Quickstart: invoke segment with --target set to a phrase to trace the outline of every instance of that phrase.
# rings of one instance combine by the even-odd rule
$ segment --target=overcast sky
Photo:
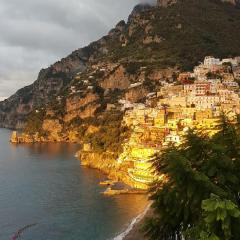
[[[37,77],[38,73],[41,68],[45,68],[59,59],[67,55],[76,49],[82,47],[106,34],[119,20],[127,18],[134,5],[145,0],[140,0],[0,0],[0,93],[0,97],[7,97],[14,93],[18,89],[33,82]],[[153,0],[146,0],[152,2]]]

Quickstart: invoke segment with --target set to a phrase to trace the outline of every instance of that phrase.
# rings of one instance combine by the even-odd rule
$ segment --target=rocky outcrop
[[[95,77],[92,85],[108,90],[119,89],[125,91],[132,82],[136,82],[138,75],[134,73],[130,75],[126,73],[122,63],[135,62],[143,66],[147,64],[161,69],[170,67],[187,68],[192,67],[200,59],[207,55],[214,55],[220,57],[240,54],[240,48],[239,43],[240,31],[238,27],[239,17],[239,9],[233,6],[227,6],[219,1],[201,0],[196,1],[190,0],[157,0],[157,7],[147,4],[137,5],[131,13],[127,22],[121,21],[110,31],[108,35],[84,48],[78,49],[65,58],[57,62],[48,68],[41,70],[37,79],[33,84],[21,89],[8,99],[0,103],[0,127],[15,128],[23,128],[30,113],[35,109],[44,107],[59,95],[63,95],[66,88],[71,87],[73,81],[78,73],[83,73],[88,81],[89,73],[93,67],[106,63],[118,66],[113,72],[108,73],[104,72],[104,77]],[[93,116],[93,111],[89,107],[86,106],[84,117]],[[235,5],[239,5],[239,0],[220,0]],[[228,7],[228,11],[222,11],[224,7]],[[81,93],[86,94],[86,89],[83,89]],[[202,9],[206,9],[204,14],[202,14]],[[201,28],[201,32],[196,30]],[[69,98],[68,93],[65,98]]]
[[[98,57],[107,53],[106,40],[103,38],[98,41],[91,44],[89,46],[75,51],[67,57],[62,59],[46,69],[42,69],[39,74],[37,80],[33,84],[23,88],[18,91],[13,95],[9,98],[2,102],[0,102],[0,127],[22,129],[26,122],[27,117],[32,110],[45,105],[51,101],[54,97],[58,96],[63,89],[71,82],[72,78],[76,73],[84,71],[90,62],[94,61]]]
[[[142,189],[146,189],[140,184],[138,184],[134,181],[128,176],[127,172],[130,167],[129,163],[123,164],[118,164],[116,160],[111,153],[105,153],[89,152],[79,151],[76,156],[80,159],[82,165],[88,167],[100,170],[107,175],[109,179],[116,181],[120,181],[134,188]]]
[[[107,76],[100,82],[100,86],[105,89],[127,89],[130,85],[130,76],[126,73],[125,69],[121,66],[119,66],[111,73]]]
[[[179,73],[179,70],[175,68],[170,68],[166,69],[158,69],[153,71],[149,73],[148,78],[152,81],[158,82],[165,81],[174,81],[174,75],[175,75]]]
[[[130,102],[133,103],[139,102],[139,101],[144,99],[146,96],[148,92],[146,88],[143,87],[145,86],[139,85],[141,86],[133,87],[128,89],[125,95],[125,99]]]
[[[67,100],[66,107],[66,111],[67,113],[78,110],[79,109],[82,107],[95,101],[98,99],[98,95],[95,94],[91,92],[90,92],[85,95],[87,96],[82,97],[77,95],[69,98]]]
[[[95,112],[100,105],[96,102],[99,100],[99,96],[98,95],[91,92],[89,92],[83,97],[77,95],[72,97],[68,98],[66,104],[66,113],[64,117],[64,121],[67,122],[68,122],[77,117],[83,119],[91,117],[93,117]]]
[[[32,110],[45,104],[49,102],[51,98],[58,95],[63,88],[71,81],[71,76],[79,71],[83,71],[86,67],[87,59],[87,55],[86,51],[80,50],[74,52],[66,58],[65,58],[46,69],[41,70],[39,74],[38,79],[31,85],[21,89],[8,99],[0,103],[0,127],[13,128],[22,128],[26,121],[27,116]]]
[[[47,132],[48,136],[48,139],[52,141],[60,141],[60,135],[62,131],[62,126],[59,121],[58,119],[47,119],[43,121],[43,126],[42,124],[43,131]]]

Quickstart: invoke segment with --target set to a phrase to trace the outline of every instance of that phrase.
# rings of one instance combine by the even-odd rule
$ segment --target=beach
[[[147,240],[146,236],[145,238],[142,229],[144,225],[146,218],[150,217],[153,215],[153,211],[151,207],[151,203],[149,203],[143,212],[135,218],[132,221],[129,225],[127,229],[119,235],[112,240]]]

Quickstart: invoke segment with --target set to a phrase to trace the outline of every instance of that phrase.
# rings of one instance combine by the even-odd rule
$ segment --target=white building
[[[211,56],[207,56],[207,58],[206,56],[204,60],[204,64],[207,68],[211,68],[213,66],[217,65],[221,65],[221,62],[219,58],[215,58]]]
[[[189,96],[188,99],[188,105],[195,105],[196,108],[200,110],[207,109],[211,109],[216,105],[220,104],[220,97],[216,95],[211,95],[209,96]]]
[[[133,104],[130,102],[126,100],[122,99],[120,101],[119,99],[119,104],[123,105],[122,106],[121,110],[124,111],[127,109],[133,109],[134,108],[134,104]]]
[[[235,69],[233,73],[234,73],[234,78],[240,80],[240,67],[239,67]]]
[[[223,84],[224,85],[228,88],[233,89],[237,89],[235,90],[239,89],[239,84],[237,82],[231,81],[224,81]]]
[[[170,133],[172,134],[168,134],[165,139],[165,143],[164,141],[163,146],[168,146],[170,144],[180,145],[181,141],[181,140],[180,136],[174,133]]]
[[[238,65],[238,61],[237,58],[232,59],[234,58],[225,58],[227,59],[222,59],[221,64],[227,63],[231,63],[232,66],[235,67]]]
[[[206,80],[206,75],[209,71],[209,67],[208,69],[205,65],[201,64],[201,65],[195,67],[194,70],[194,77],[198,80],[202,81]]]

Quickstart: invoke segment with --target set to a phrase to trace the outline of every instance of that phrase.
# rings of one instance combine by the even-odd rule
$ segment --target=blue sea
[[[16,233],[20,230],[20,234],[17,239],[26,240],[110,240],[125,230],[131,221],[137,216],[143,212],[147,204],[147,198],[143,195],[124,195],[109,197],[103,195],[104,187],[99,186],[99,182],[107,178],[100,172],[95,170],[82,167],[79,161],[74,156],[80,146],[73,144],[43,144],[13,145],[9,143],[11,132],[5,129],[0,129],[0,240],[11,240]]]

